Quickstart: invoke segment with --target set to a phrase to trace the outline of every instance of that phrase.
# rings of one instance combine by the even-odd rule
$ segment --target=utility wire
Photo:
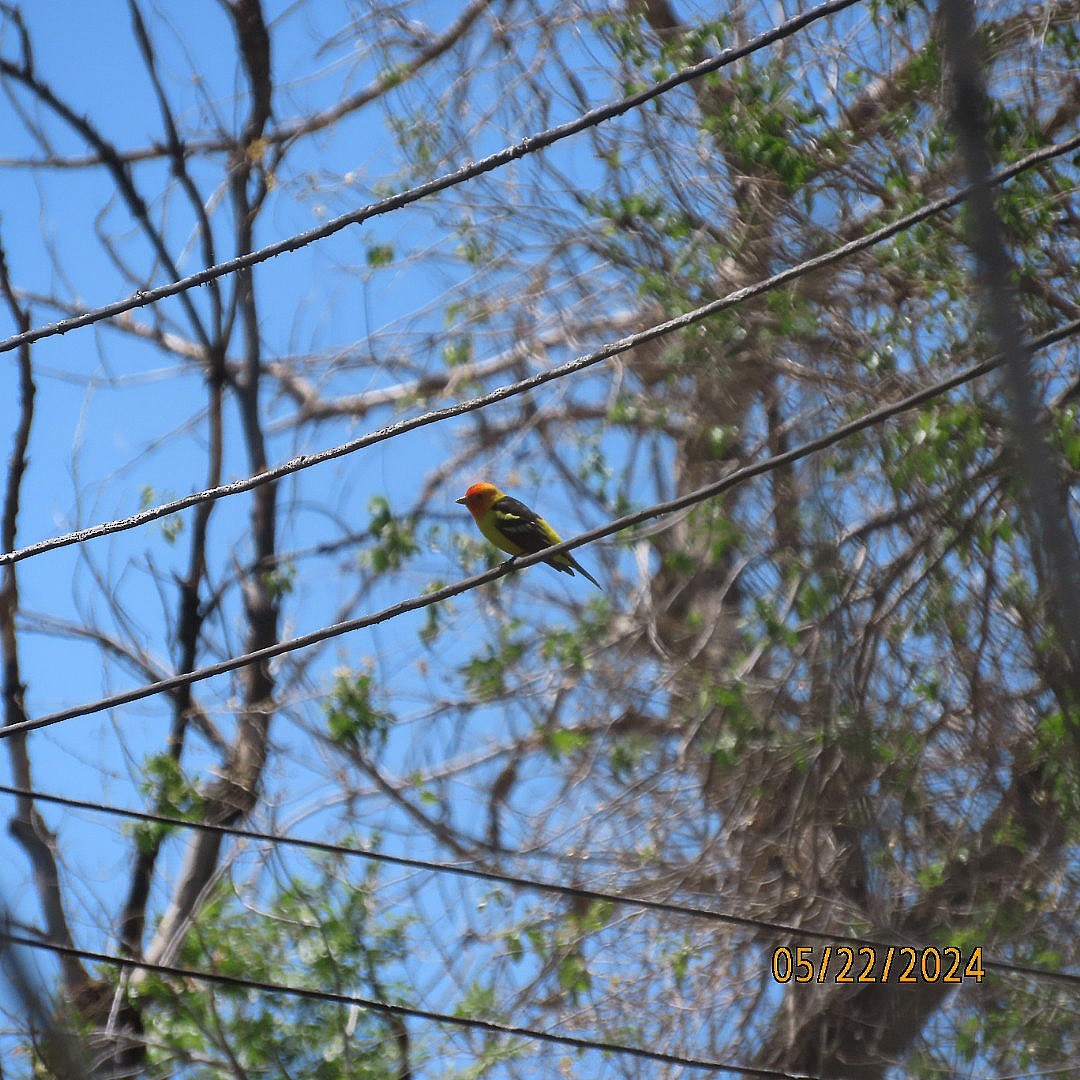
[[[1031,547],[1040,594],[1045,596],[1055,637],[1075,679],[1080,675],[1080,545],[1070,521],[1068,490],[1037,403],[1031,375],[1031,358],[1024,345],[1014,280],[1015,270],[1005,245],[1004,230],[987,178],[991,172],[986,118],[991,108],[981,69],[973,0],[941,0],[940,9],[944,27],[945,57],[950,76],[952,121],[960,153],[970,179],[969,230],[985,317],[1000,354],[1005,357],[1002,380],[1014,458],[1012,470],[1032,538]]]
[[[596,110],[394,197],[367,206],[314,229],[128,299],[0,341],[1,353],[142,307],[290,251],[493,170],[643,104],[657,96],[793,34],[815,20],[850,7],[859,0],[832,0],[771,30],[745,45],[686,69],[640,93]],[[200,502],[238,493],[414,429],[500,401],[694,323],[880,241],[965,199],[972,189],[963,190],[856,241],[571,362],[481,397],[391,426],[319,454],[301,457],[243,481],[200,492],[133,516],[0,554],[0,565],[143,524]],[[9,727],[0,737],[56,723],[204,679],[430,605],[562,552],[652,518],[691,506],[755,476],[797,460],[982,375],[1007,361],[998,355],[790,451],[732,473],[721,480],[526,557],[428,595],[218,664],[71,710]],[[18,945],[119,967],[253,990],[367,1008],[378,1012],[602,1052],[620,1054],[691,1068],[786,1080],[821,1080],[805,1074],[719,1062],[485,1020],[455,1016],[356,996],[140,961],[16,935],[5,928],[0,933],[0,945]],[[165,825],[199,829],[242,838],[371,859],[405,867],[490,880],[517,887],[677,914],[815,939],[885,947],[887,942],[828,933],[678,904],[611,893],[252,830],[181,819],[0,785],[0,791],[71,807]],[[1080,144],[1080,137],[1046,148],[989,177],[995,184]],[[984,959],[985,968],[1080,985],[1080,975]],[[1080,319],[1026,344],[1030,350],[1046,347],[1080,330]]]
[[[690,507],[749,480],[824,450],[848,437],[920,405],[999,367],[1004,361],[997,354],[888,405],[879,408],[788,451],[735,470],[716,481],[670,500],[659,502],[536,553],[507,560],[499,566],[425,594],[402,601],[374,613],[351,619],[206,666],[39,717],[0,727],[2,739],[161,694],[285,654],[437,604],[513,572],[646,521]],[[1028,347],[1035,351],[1057,343],[1080,330],[1080,317],[1030,341]]]
[[[302,455],[250,477],[196,492],[125,517],[39,541],[9,552],[0,553],[0,565],[17,562],[50,551],[135,528],[202,503],[242,493],[300,471],[344,456],[426,426],[465,414],[521,394],[594,365],[646,343],[688,327],[746,301],[885,241],[913,226],[964,201],[971,191],[966,186],[953,194],[937,199],[881,228],[676,317],[620,339],[567,362],[483,395],[385,426],[363,436],[313,454]],[[1040,149],[993,174],[990,183],[1001,184],[1029,169],[1080,148],[1080,133],[1070,139]]]
[[[577,900],[606,903],[715,922],[796,938],[885,949],[897,947],[897,942],[825,931],[717,911],[696,906],[529,878],[504,872],[395,855],[352,846],[176,817],[0,784],[0,793],[36,800],[64,807],[170,827],[186,828],[261,843],[278,844],[327,854],[340,855],[421,871],[489,881],[519,889],[565,896]],[[984,958],[983,967],[1003,973],[1080,985],[1080,974]]]
[[[276,993],[308,1000],[360,1007],[390,1015],[426,1020],[439,1024],[483,1031],[492,1034],[548,1042],[586,1050],[623,1055],[690,1068],[737,1074],[769,1080],[826,1080],[822,1077],[803,1073],[794,1074],[782,1070],[734,1064],[664,1052],[620,1043],[575,1036],[477,1018],[464,1017],[347,994],[270,982],[176,966],[154,963],[82,949],[9,933],[6,939],[15,944],[130,970],[143,970],[161,975],[266,993]]]
[[[0,901],[0,966],[23,1010],[23,1020],[38,1045],[43,1062],[57,1075],[70,1080],[92,1080],[85,1063],[90,1059],[88,1050],[78,1035],[64,1029],[58,1024],[54,1004],[49,998],[36,972],[30,970],[22,955],[12,947],[21,940],[12,934],[13,920],[6,904]],[[0,1068],[0,1079],[4,1075]]]
[[[634,109],[678,87],[724,67],[791,36],[816,21],[849,8],[861,0],[831,0],[794,17],[761,34],[739,47],[722,50],[719,54],[681,70],[643,90],[606,105],[588,111],[573,120],[525,137],[519,142],[403,192],[332,219],[319,227],[294,235],[260,249],[217,264],[177,280],[56,323],[36,328],[0,341],[0,353],[106,319],[142,307],[260,263],[281,254],[297,250],[349,227],[395,210],[489,172]]]

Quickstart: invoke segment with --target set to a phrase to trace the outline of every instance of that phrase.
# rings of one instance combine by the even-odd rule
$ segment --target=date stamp
[[[776,983],[884,983],[905,984],[928,983],[958,984],[968,981],[981,982],[985,976],[981,947],[975,947],[966,955],[959,947],[862,946],[857,948],[848,946],[796,947],[779,946],[772,953],[772,977]]]

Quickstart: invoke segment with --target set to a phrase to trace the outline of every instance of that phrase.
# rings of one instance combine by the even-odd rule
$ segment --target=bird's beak
[[[465,505],[467,504],[467,498],[464,496],[454,501],[458,504]]]

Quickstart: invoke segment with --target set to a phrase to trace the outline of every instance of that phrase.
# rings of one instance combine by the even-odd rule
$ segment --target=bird
[[[491,482],[481,481],[471,485],[463,496],[455,501],[469,510],[482,534],[493,544],[513,557],[535,553],[561,542],[562,538],[546,520],[520,501],[506,494]],[[577,562],[570,552],[563,551],[542,560],[558,571],[572,575],[575,571],[585,577],[598,588],[602,588],[597,580]]]

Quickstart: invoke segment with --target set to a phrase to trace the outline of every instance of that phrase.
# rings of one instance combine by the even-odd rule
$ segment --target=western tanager
[[[513,556],[534,554],[563,540],[547,521],[521,502],[505,494],[491,483],[483,481],[470,486],[464,496],[455,501],[467,507],[483,535],[497,547]],[[562,552],[542,560],[559,571],[573,575],[575,570],[601,589],[600,583],[580,565],[569,552]]]

